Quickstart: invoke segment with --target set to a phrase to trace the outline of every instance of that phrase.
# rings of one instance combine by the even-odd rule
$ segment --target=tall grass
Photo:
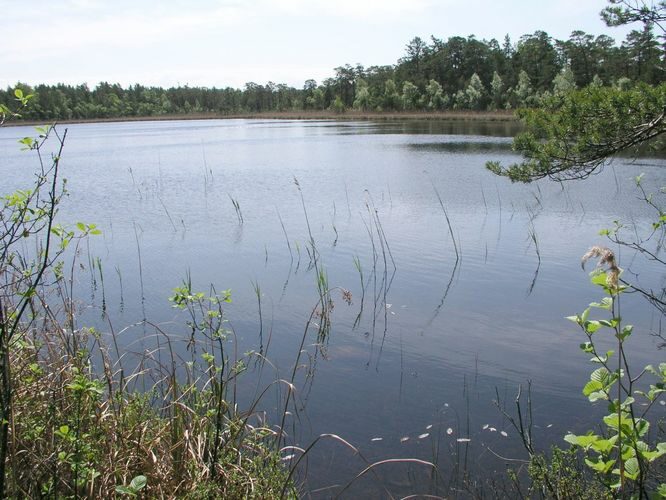
[[[148,354],[131,374],[123,375],[96,331],[78,330],[79,344],[89,347],[70,355],[62,341],[62,331],[55,322],[41,332],[24,332],[12,352],[14,403],[8,465],[7,495],[11,497],[42,497],[107,498],[130,487],[134,478],[144,478],[141,494],[150,497],[170,498],[175,497],[206,498],[210,495],[227,498],[275,497],[284,491],[289,497],[296,494],[288,480],[273,439],[274,431],[267,426],[252,426],[254,410],[240,411],[228,391],[234,379],[241,374],[243,359],[226,365],[221,353],[205,349],[201,359],[191,367],[185,380],[179,376],[171,338],[166,339],[171,362],[158,363]],[[143,379],[148,390],[137,390]]]

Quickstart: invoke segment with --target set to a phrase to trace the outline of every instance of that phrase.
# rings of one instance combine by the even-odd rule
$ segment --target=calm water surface
[[[524,459],[516,433],[493,404],[497,392],[512,404],[518,385],[531,380],[536,439],[542,447],[561,442],[567,430],[586,430],[601,408],[592,409],[580,392],[590,368],[578,347],[582,334],[563,317],[577,313],[600,296],[578,265],[589,246],[606,242],[597,233],[617,219],[646,228],[652,215],[637,200],[631,178],[644,171],[646,189],[653,192],[666,183],[665,161],[656,158],[620,161],[588,180],[561,185],[547,181],[517,186],[485,170],[486,160],[517,161],[510,148],[512,125],[421,122],[208,121],[85,124],[70,126],[61,168],[70,192],[59,215],[60,222],[96,222],[104,233],[81,248],[80,260],[85,266],[97,256],[103,261],[105,306],[116,332],[147,318],[177,336],[179,352],[185,353],[185,320],[166,300],[189,272],[196,289],[232,289],[233,301],[226,310],[242,351],[261,348],[276,368],[264,367],[263,381],[289,376],[308,318],[318,299],[314,271],[309,267],[307,214],[312,234],[330,284],[353,292],[350,306],[334,291],[333,327],[324,345],[316,347],[316,328],[308,332],[298,395],[301,412],[293,441],[303,448],[322,432],[339,435],[358,448],[363,458],[333,439],[322,439],[310,456],[307,488],[317,498],[331,495],[370,462],[387,458],[413,457],[438,462],[442,477],[453,484],[465,468],[473,472],[504,471],[507,465],[495,455]],[[349,494],[385,495],[381,482],[393,493],[451,493],[422,466],[386,465],[352,485]],[[625,297],[622,316],[637,326],[631,342],[632,358],[637,365],[665,360],[652,333],[658,331],[661,317],[636,296]],[[0,129],[2,192],[6,192],[29,183],[35,158],[19,150],[15,139],[33,133],[29,128]],[[74,285],[83,304],[78,322],[109,331],[108,321],[102,318],[102,289],[83,271]],[[624,251],[619,257],[629,279],[656,289],[664,279],[649,272],[641,259]],[[118,337],[125,350],[139,353],[154,346],[154,332],[144,326],[129,327]],[[260,327],[255,286],[260,288],[263,331]],[[455,247],[437,192],[446,210],[456,242]],[[364,296],[354,258],[363,268]],[[231,199],[238,201],[244,222],[240,223]],[[530,232],[537,236],[540,262]],[[275,404],[266,398],[269,414]]]

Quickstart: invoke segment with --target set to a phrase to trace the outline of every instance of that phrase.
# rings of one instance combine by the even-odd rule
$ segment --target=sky
[[[541,29],[557,39],[566,39],[573,30],[580,29],[594,35],[608,34],[621,43],[629,29],[605,27],[598,14],[607,4],[606,0],[176,0],[36,0],[25,4],[0,0],[3,22],[0,47],[0,87],[12,86],[19,81],[30,84],[46,83],[87,84],[93,88],[101,80],[126,86],[137,83],[167,87],[180,85],[242,88],[247,81],[264,84],[270,81],[302,88],[304,80],[312,78],[319,82],[334,75],[334,68],[345,64],[382,65],[395,64],[405,53],[405,45],[417,35],[428,41],[431,35],[445,40],[449,37],[474,35],[479,39],[502,39],[508,33],[514,43],[523,35]]]

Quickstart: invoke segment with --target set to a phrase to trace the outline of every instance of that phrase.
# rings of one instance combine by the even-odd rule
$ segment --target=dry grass
[[[41,497],[107,498],[116,495],[118,486],[128,486],[136,476],[145,476],[147,482],[140,494],[152,498],[188,497],[193,498],[265,498],[278,496],[284,488],[290,497],[296,495],[287,480],[287,471],[282,467],[273,431],[264,427],[252,427],[248,422],[249,414],[235,411],[206,380],[201,378],[186,385],[178,384],[173,373],[165,375],[145,369],[125,378],[120,371],[113,373],[113,366],[104,349],[98,349],[103,361],[101,369],[93,370],[91,357],[84,351],[70,355],[60,336],[42,332],[30,339],[25,336],[15,344],[11,358],[13,369],[14,403],[11,424],[7,496],[12,498]],[[157,380],[147,392],[140,392],[129,389],[140,377]],[[94,339],[88,338],[87,345],[99,345]]]

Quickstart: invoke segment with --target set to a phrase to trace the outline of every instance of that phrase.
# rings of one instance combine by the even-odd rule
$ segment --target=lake
[[[249,401],[272,380],[290,377],[311,312],[318,307],[317,268],[326,273],[334,306],[326,338],[317,339],[317,314],[307,330],[297,380],[297,411],[288,416],[289,442],[305,449],[319,434],[336,434],[357,448],[358,454],[334,438],[322,438],[308,455],[305,491],[318,498],[334,495],[370,463],[391,458],[415,458],[438,463],[439,475],[419,463],[383,464],[350,485],[349,496],[422,493],[447,494],[464,489],[460,479],[467,473],[481,481],[504,473],[510,458],[525,459],[517,433],[493,402],[498,396],[510,414],[518,387],[531,383],[534,435],[539,449],[560,443],[566,431],[586,431],[604,408],[591,406],[581,392],[592,367],[578,346],[585,340],[581,331],[566,319],[602,297],[580,266],[580,257],[593,245],[610,243],[598,233],[618,219],[645,232],[654,214],[639,200],[633,178],[643,172],[645,190],[656,193],[666,182],[666,160],[657,157],[618,160],[590,179],[562,184],[546,180],[526,185],[513,184],[485,170],[486,160],[518,161],[510,146],[514,123],[209,120],[69,125],[61,166],[69,191],[58,216],[60,223],[95,222],[104,233],[80,245],[74,293],[81,304],[76,326],[94,326],[108,336],[112,326],[123,351],[140,354],[155,347],[156,330],[142,322],[145,318],[170,333],[184,358],[189,337],[185,314],[172,308],[168,298],[188,275],[198,291],[231,289],[232,301],[225,309],[239,352],[258,350],[271,362],[250,368],[240,399]],[[635,293],[623,297],[623,318],[636,326],[628,348],[635,366],[664,361],[664,352],[657,349],[662,316]],[[31,127],[0,128],[2,193],[28,185],[36,164],[34,154],[21,152],[16,139],[35,133]],[[665,278],[639,256],[623,248],[617,253],[627,280],[655,290],[663,287]],[[284,396],[276,386],[263,401],[269,416],[279,413],[275,400]],[[350,306],[343,298],[342,289],[352,292]]]

